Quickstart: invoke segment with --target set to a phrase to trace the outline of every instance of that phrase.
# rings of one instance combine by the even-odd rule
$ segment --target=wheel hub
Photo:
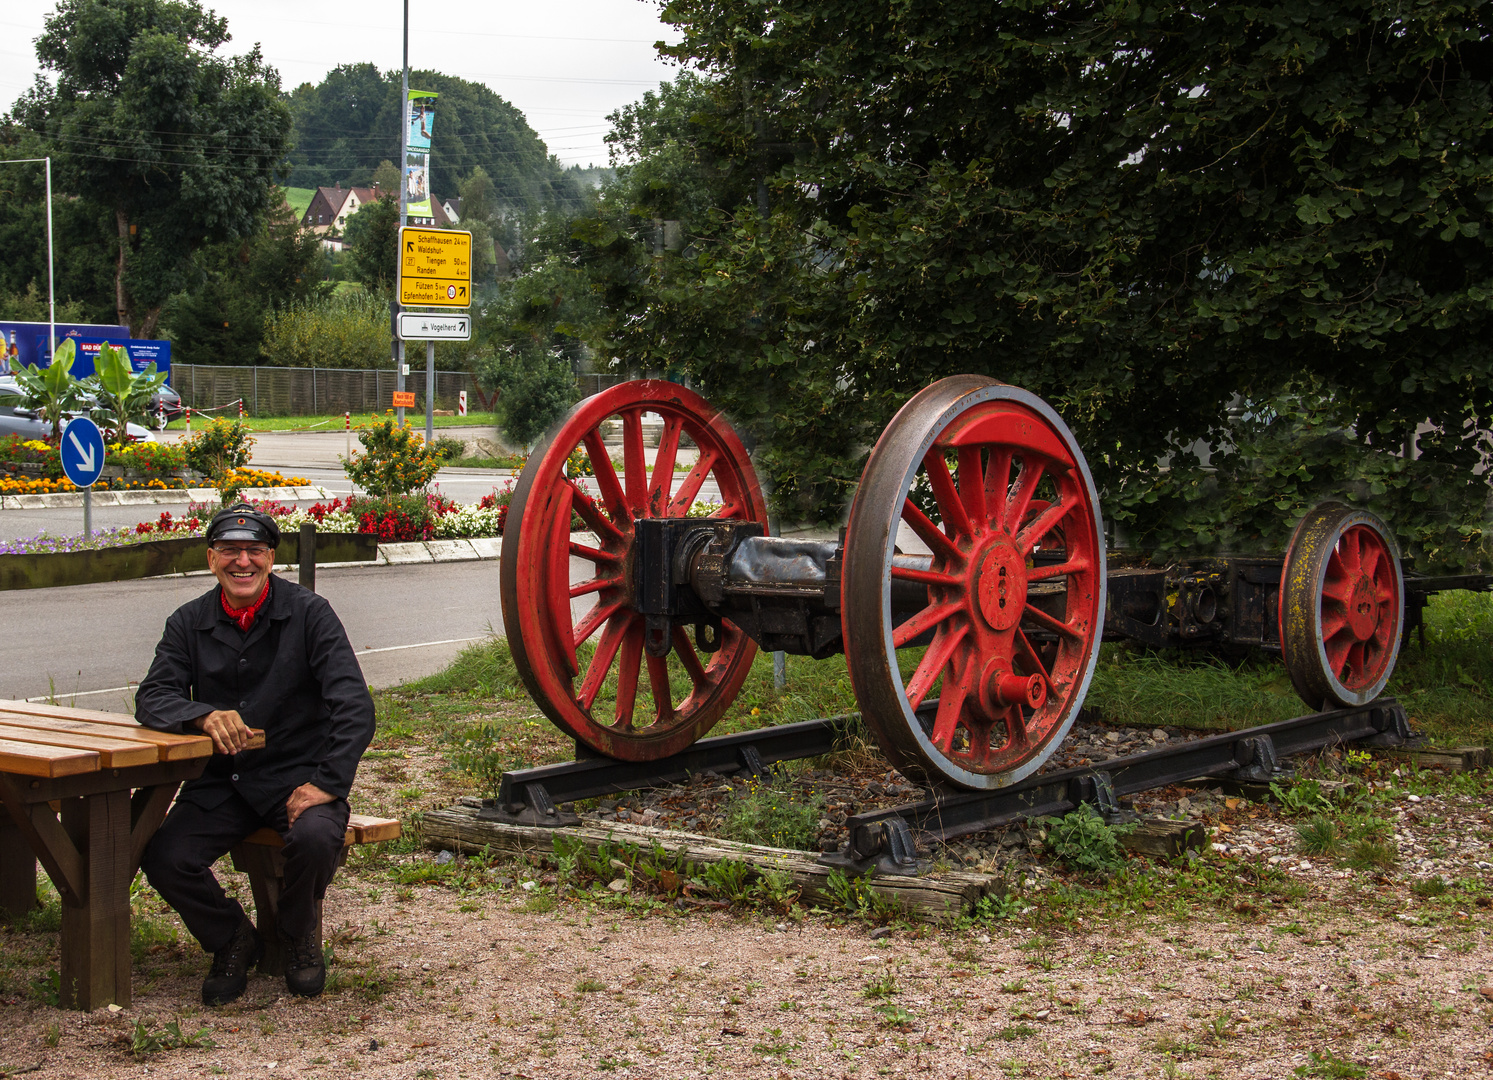
[[[1360,641],[1365,641],[1373,637],[1378,628],[1378,591],[1373,580],[1365,574],[1359,574],[1353,585],[1349,602],[1347,606],[1348,625],[1355,638]]]
[[[1008,537],[1003,537],[989,547],[982,558],[977,560],[973,591],[981,615],[991,628],[997,631],[1009,631],[1019,623],[1025,608],[1027,589],[1025,561]]]

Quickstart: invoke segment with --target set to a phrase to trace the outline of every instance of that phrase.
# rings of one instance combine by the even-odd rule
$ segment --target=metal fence
[[[257,416],[317,415],[380,412],[391,407],[397,379],[394,370],[378,370],[173,364],[171,383],[185,405],[196,411],[222,411],[242,400],[246,414]],[[435,409],[456,411],[459,391],[468,391],[468,412],[489,411],[491,398],[481,392],[468,372],[435,372]],[[577,375],[577,388],[580,396],[588,396],[624,380],[623,375]],[[405,389],[416,394],[416,412],[425,411],[426,374],[412,365]]]

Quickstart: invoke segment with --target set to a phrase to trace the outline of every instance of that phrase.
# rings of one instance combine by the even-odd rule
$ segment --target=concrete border
[[[183,502],[207,502],[220,498],[217,488],[187,488],[183,489],[146,489],[93,492],[92,502],[93,506],[152,505],[175,504]],[[82,508],[83,493],[76,491],[50,494],[0,495],[0,510],[11,509]],[[286,501],[323,500],[329,497],[324,488],[310,485],[293,487],[247,488],[240,490],[243,497]]]

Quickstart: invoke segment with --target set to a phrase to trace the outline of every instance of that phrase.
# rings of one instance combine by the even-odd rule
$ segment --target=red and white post
[[[344,416],[345,424],[345,439],[346,447],[345,456],[350,458],[351,454],[350,443],[350,432],[351,428],[350,419],[350,410],[345,412]]]

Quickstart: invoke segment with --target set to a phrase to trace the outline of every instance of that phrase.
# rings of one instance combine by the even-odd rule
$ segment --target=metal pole
[[[403,0],[403,58],[400,111],[400,139],[399,224],[401,228],[407,224],[407,186],[409,117],[409,57],[408,50],[409,0]],[[397,343],[396,376],[396,389],[401,392],[405,391],[405,345],[402,340]],[[404,406],[396,408],[396,421],[399,426],[404,426]],[[398,297],[395,301],[395,311],[398,312]]]
[[[47,215],[48,274],[49,286],[49,357],[55,354],[56,345],[55,322],[55,301],[53,239],[51,163],[49,155],[45,160]]]
[[[433,430],[433,406],[435,395],[435,345],[433,340],[428,340],[426,344],[426,442],[427,446],[432,446],[434,441]]]
[[[83,489],[84,531],[85,536],[91,536],[92,530],[91,497],[91,486]]]

